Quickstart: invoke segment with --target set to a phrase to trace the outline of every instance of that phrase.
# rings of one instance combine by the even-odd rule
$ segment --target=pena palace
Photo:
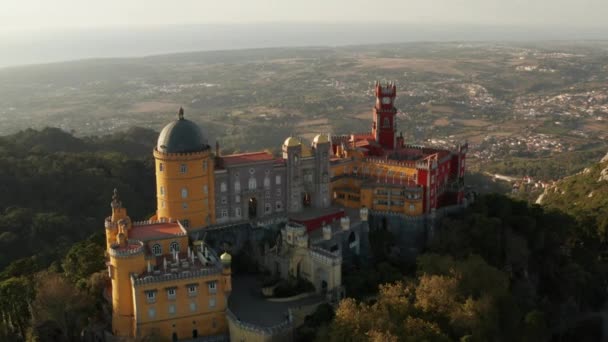
[[[465,201],[464,181],[467,147],[466,142],[449,150],[406,144],[403,135],[396,132],[396,104],[397,88],[394,83],[383,84],[375,82],[375,102],[371,111],[370,132],[344,135],[319,134],[309,143],[298,137],[288,137],[283,143],[280,156],[258,151],[224,156],[216,142],[213,149],[199,126],[186,118],[181,108],[176,119],[163,127],[152,153],[155,159],[157,211],[148,221],[132,222],[116,190],[111,203],[112,214],[105,220],[108,270],[111,280],[105,296],[112,306],[112,329],[106,340],[124,341],[155,335],[163,340],[222,341],[292,341],[296,324],[293,311],[305,306],[301,303],[280,317],[280,322],[272,326],[264,326],[255,315],[249,316],[233,292],[239,285],[232,272],[232,255],[239,250],[212,242],[211,236],[236,236],[235,241],[256,239],[251,230],[276,228],[277,244],[265,247],[255,262],[279,278],[305,279],[314,285],[313,296],[332,302],[344,298],[340,266],[355,256],[365,256],[369,220],[389,215],[403,222],[417,222],[443,208],[461,206]],[[257,316],[270,315],[262,306]]]

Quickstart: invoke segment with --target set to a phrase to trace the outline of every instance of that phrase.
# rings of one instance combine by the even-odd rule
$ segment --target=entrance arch
[[[310,194],[308,192],[304,192],[302,196],[302,203],[304,208],[312,207],[311,206],[312,203]]]
[[[248,202],[248,216],[250,219],[258,217],[257,216],[257,207],[258,205],[257,200],[255,197],[251,197]]]

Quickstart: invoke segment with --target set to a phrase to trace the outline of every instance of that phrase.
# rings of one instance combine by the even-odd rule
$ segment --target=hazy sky
[[[298,21],[351,22],[387,21],[409,23],[452,23],[505,25],[548,26],[561,25],[604,28],[608,27],[605,17],[608,12],[608,0],[0,0],[0,21],[3,30],[32,30],[56,28],[138,27],[180,24],[199,24],[212,23]]]

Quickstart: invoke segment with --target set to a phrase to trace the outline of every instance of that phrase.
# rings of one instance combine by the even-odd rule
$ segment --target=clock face
[[[385,104],[390,104],[391,100],[391,98],[389,97],[383,97],[382,99],[382,103]]]

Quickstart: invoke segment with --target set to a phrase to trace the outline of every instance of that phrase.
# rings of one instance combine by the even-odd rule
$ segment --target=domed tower
[[[164,127],[161,132],[154,153],[156,164],[157,208],[157,219],[169,218],[178,220],[186,227],[203,227],[215,223],[214,182],[214,169],[213,158],[210,147],[206,138],[197,124],[184,118],[184,110],[180,108],[177,119]]]

